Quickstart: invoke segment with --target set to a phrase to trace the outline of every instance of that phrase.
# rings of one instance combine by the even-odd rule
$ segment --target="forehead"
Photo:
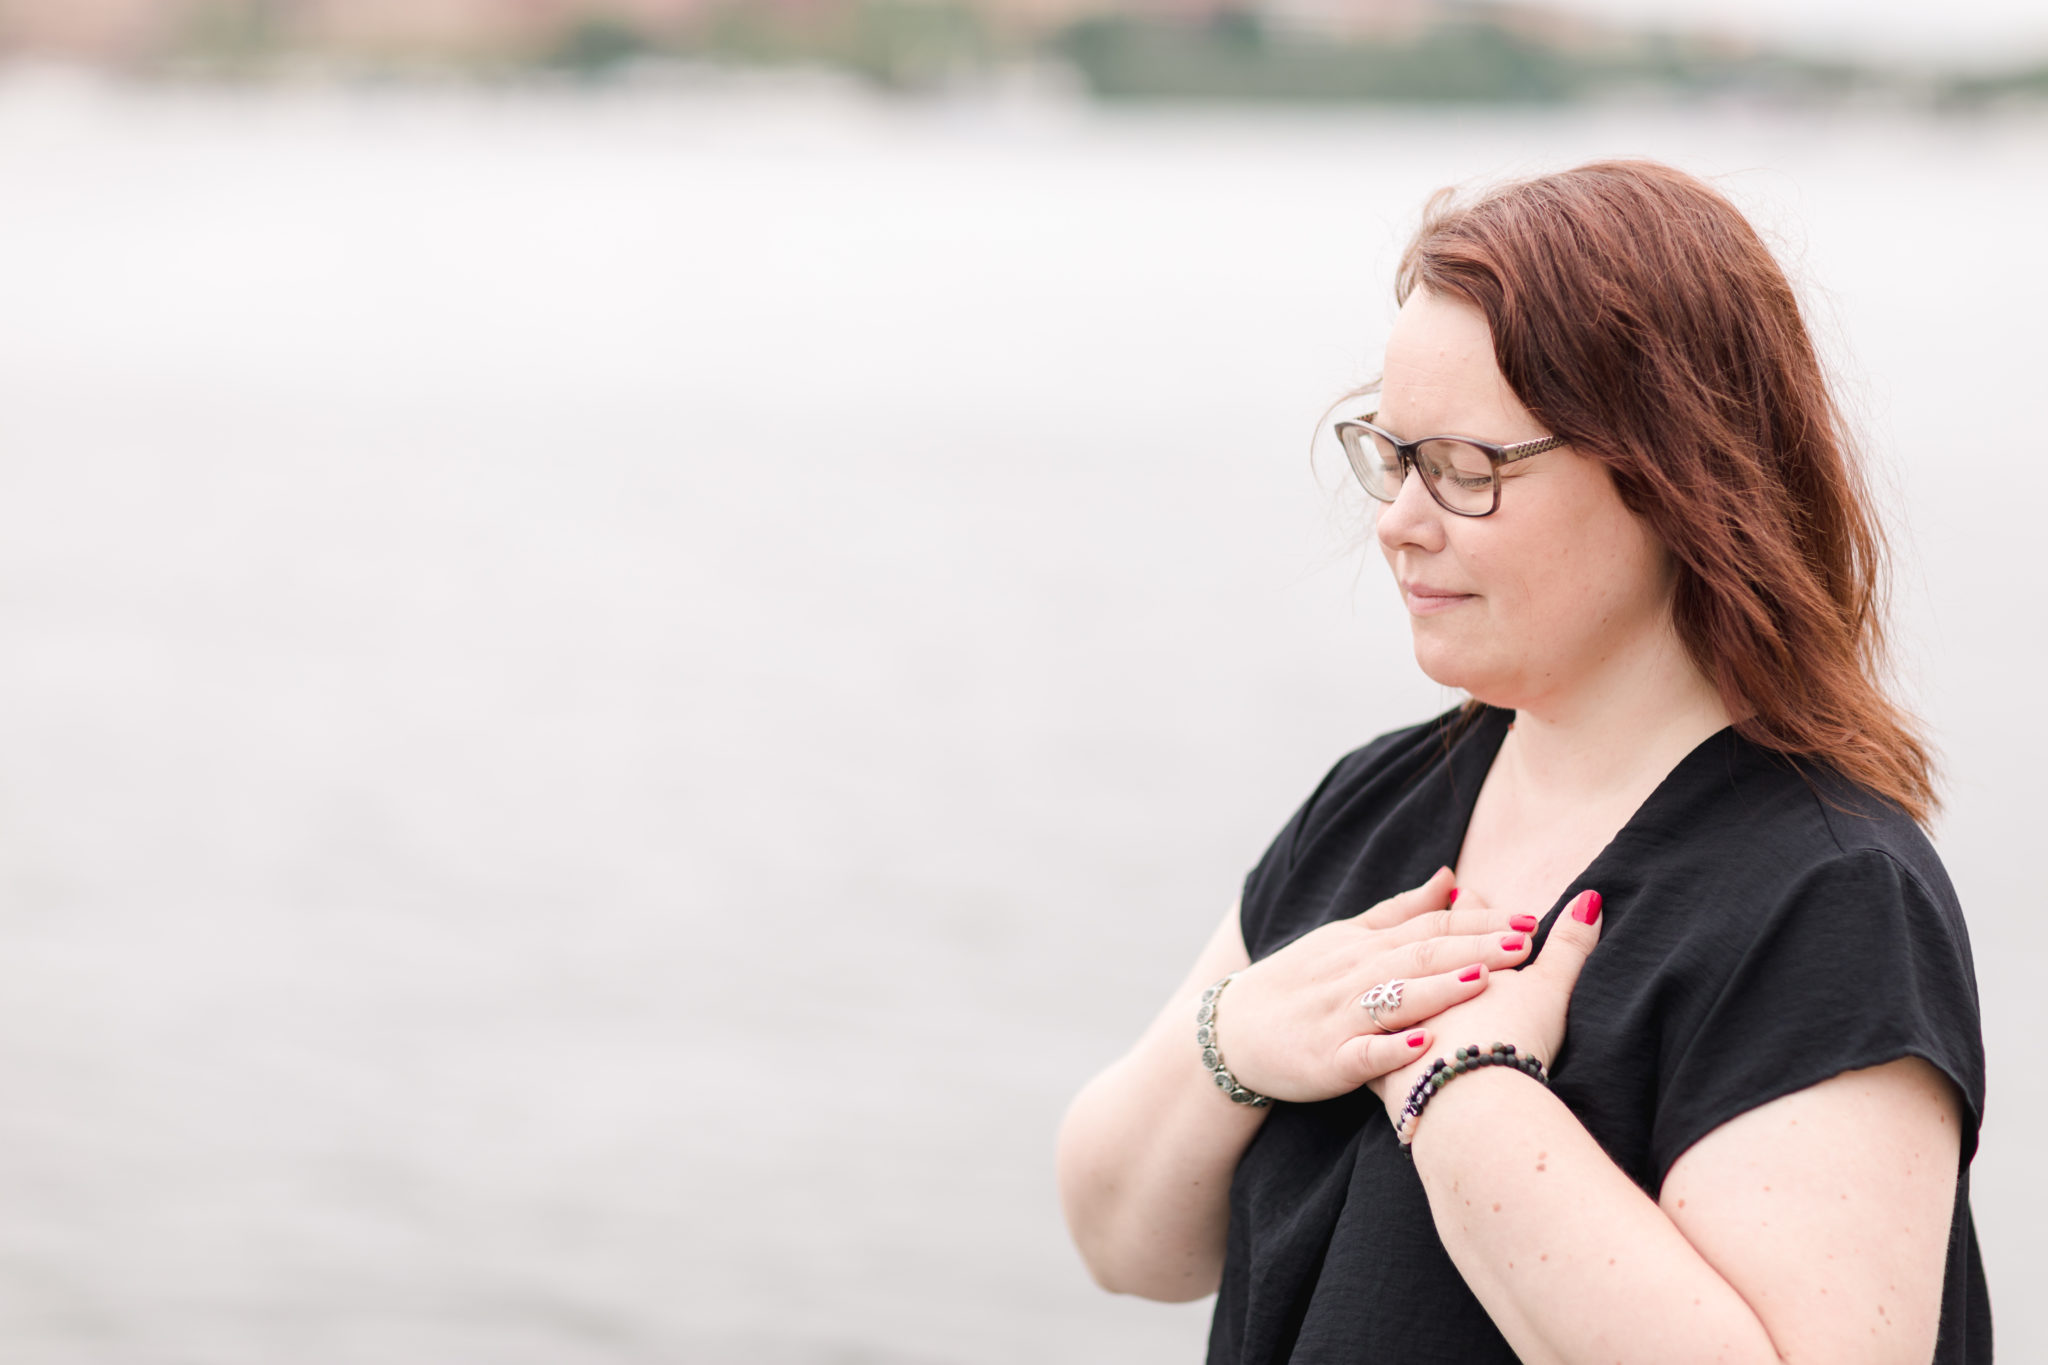
[[[1419,288],[1410,296],[1397,317],[1386,348],[1380,404],[1381,419],[1391,427],[1429,427],[1436,430],[1499,429],[1525,424],[1529,417],[1498,368],[1486,319],[1474,305]]]

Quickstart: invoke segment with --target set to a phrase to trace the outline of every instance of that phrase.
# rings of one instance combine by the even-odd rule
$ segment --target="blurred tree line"
[[[140,9],[132,0],[16,0],[0,7],[0,52],[33,52],[52,35],[97,38],[98,54],[137,68],[176,67],[228,75],[259,73],[294,59],[371,69],[454,65],[479,74],[545,71],[593,81],[677,61],[737,67],[823,66],[855,74],[879,89],[912,93],[974,83],[1001,68],[1027,63],[1057,64],[1102,99],[1552,103],[1620,94],[1733,95],[1802,100],[1874,97],[1953,107],[2048,97],[2048,57],[1998,72],[1914,71],[1802,54],[1700,33],[1628,30],[1515,0],[1327,0],[1315,13],[1347,23],[1307,23],[1281,0],[1065,0],[1065,8],[1028,7],[1017,0],[159,0]]]

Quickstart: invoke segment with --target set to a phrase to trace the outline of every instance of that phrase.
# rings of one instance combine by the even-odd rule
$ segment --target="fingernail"
[[[1410,1032],[1405,1038],[1406,1044],[1411,1048],[1419,1048],[1423,1045],[1426,1038],[1426,1032],[1418,1029]]]
[[[1458,889],[1454,888],[1449,892],[1448,902],[1454,904],[1458,896]]]
[[[1512,917],[1510,921],[1510,928],[1524,933],[1533,932],[1537,926],[1538,921],[1535,917],[1527,915],[1518,915]]]
[[[1521,950],[1524,945],[1524,939],[1518,935],[1511,935],[1502,939],[1501,946],[1502,950],[1509,952],[1515,952]]]
[[[1572,912],[1575,919],[1589,925],[1597,921],[1601,913],[1602,899],[1597,891],[1589,890],[1581,894]]]
[[[1459,974],[1458,978],[1460,982],[1470,983],[1479,979],[1482,969],[1480,965],[1474,964]]]

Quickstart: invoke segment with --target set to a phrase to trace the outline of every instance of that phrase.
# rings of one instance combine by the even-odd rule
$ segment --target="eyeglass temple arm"
[[[1498,463],[1502,464],[1514,462],[1566,444],[1566,437],[1553,436],[1495,447]],[[1376,407],[1352,420],[1372,423],[1379,415]],[[1419,440],[1424,441],[1434,438],[1424,437]],[[1483,446],[1489,443],[1473,442]],[[1472,438],[1456,438],[1467,440]]]
[[[1499,447],[1497,462],[1503,464],[1514,462],[1567,444],[1567,440],[1559,435]]]

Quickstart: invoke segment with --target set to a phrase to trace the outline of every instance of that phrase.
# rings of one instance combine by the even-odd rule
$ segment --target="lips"
[[[1474,599],[1476,595],[1419,583],[1403,582],[1401,586],[1404,601],[1413,614],[1432,614],[1453,609],[1460,604]]]

